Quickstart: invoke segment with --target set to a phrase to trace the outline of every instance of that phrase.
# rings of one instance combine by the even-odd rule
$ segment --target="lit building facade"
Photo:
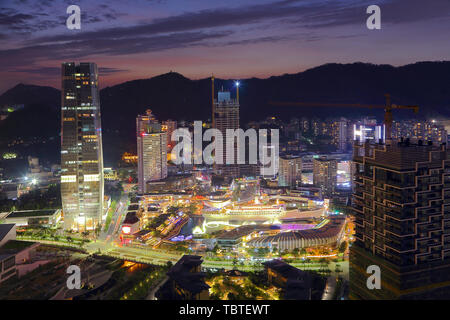
[[[151,110],[147,110],[146,115],[139,115],[136,120],[137,136],[138,166],[138,190],[140,194],[147,192],[146,182],[155,181],[163,179],[167,177],[167,132],[163,132],[160,123],[153,117]]]
[[[170,120],[163,121],[162,124],[162,131],[166,132],[167,138],[167,151],[170,152],[173,148],[175,144],[175,143],[172,139],[172,134],[177,128],[177,122],[169,119]]]
[[[393,126],[392,133],[392,137],[396,139],[405,138],[409,138],[413,142],[418,142],[418,140],[429,141],[433,141],[437,143],[446,143],[448,139],[448,135],[447,131],[444,126],[440,124],[434,120],[430,121],[405,120],[401,121],[394,121]]]
[[[348,140],[348,135],[347,137],[348,129],[348,122],[346,119],[342,118],[339,120],[333,121],[332,126],[332,133],[333,143],[337,148],[337,150],[341,152],[345,152],[347,150]]]
[[[353,158],[356,166],[354,183],[353,208],[355,219],[355,242],[350,249],[350,298],[358,299],[450,299],[450,154],[445,145],[436,145],[425,143],[412,144],[406,140],[387,144],[355,144]],[[367,289],[367,280],[370,274],[365,271],[372,265],[379,266],[381,275],[381,289]]]
[[[61,194],[65,229],[80,231],[93,230],[100,224],[103,211],[104,189],[102,139],[98,82],[98,71],[95,63],[84,63],[76,64],[72,62],[62,64],[62,92],[61,141]]]
[[[218,92],[218,98],[214,102],[215,106],[214,123],[214,127],[220,131],[225,140],[227,128],[234,130],[239,129],[239,111],[240,107],[237,99],[231,99],[230,92],[222,92]],[[237,163],[237,144],[234,145],[234,155],[235,164],[226,164],[226,144],[224,144],[222,164],[217,164],[216,169],[221,172],[221,175],[228,178],[235,178],[240,175],[239,166]],[[215,162],[220,161],[216,156]]]
[[[294,187],[297,185],[297,181],[301,183],[302,163],[302,157],[284,156],[280,156],[279,160],[278,181],[278,186],[285,186]]]
[[[332,196],[335,191],[337,183],[337,160],[333,159],[328,159],[326,157],[322,157],[318,158],[313,158],[313,182],[315,186],[321,188],[323,197],[328,198]]]

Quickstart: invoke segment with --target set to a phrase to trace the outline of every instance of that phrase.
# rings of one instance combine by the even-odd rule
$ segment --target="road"
[[[110,242],[114,240],[120,227],[122,221],[125,217],[127,212],[128,206],[128,193],[124,193],[118,202],[117,201],[116,209],[113,215],[107,232],[102,231],[98,239],[103,241]]]
[[[156,300],[155,295],[155,294],[159,289],[161,286],[165,284],[165,283],[168,279],[167,275],[157,286],[152,289],[146,299],[147,300]]]
[[[99,239],[93,242],[87,243],[83,246],[89,254],[100,254],[117,258],[157,265],[164,265],[169,261],[175,263],[186,253],[171,251],[167,251],[160,249],[154,249],[151,247],[142,247],[120,246],[113,242]],[[233,259],[222,260],[216,261],[209,257],[204,256],[203,259],[202,267],[217,269],[223,268],[228,269],[237,268],[243,271],[251,271],[261,269],[260,263],[256,267],[251,263],[246,262],[244,265],[239,264],[233,264]],[[348,279],[348,273],[349,265],[347,261],[338,262],[342,271],[338,274],[335,273],[335,263],[331,262],[328,267],[332,272],[333,277],[339,276]],[[321,263],[306,265],[300,262],[289,263],[296,268],[307,270],[318,270],[322,268]],[[23,240],[32,240],[47,244],[66,246],[68,245],[66,242],[50,240],[29,239],[27,238]]]

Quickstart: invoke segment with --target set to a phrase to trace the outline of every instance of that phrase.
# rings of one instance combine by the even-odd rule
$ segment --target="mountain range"
[[[408,110],[399,111],[393,116],[397,119],[417,117],[450,117],[450,60],[436,62],[419,62],[403,66],[379,65],[363,63],[341,64],[326,64],[302,72],[261,79],[256,78],[240,79],[241,126],[251,120],[260,120],[270,116],[276,116],[284,119],[316,116],[321,118],[342,116],[351,118],[366,115],[382,116],[382,110],[371,109],[300,107],[284,107],[269,105],[270,101],[296,101],[320,103],[345,103],[384,104],[384,93],[390,93],[394,104],[418,105],[420,110],[418,115],[414,115]],[[113,165],[124,151],[135,151],[135,120],[137,115],[143,113],[150,108],[158,119],[193,120],[201,120],[206,121],[211,118],[211,79],[190,80],[179,73],[171,72],[147,79],[133,80],[100,90],[104,150],[106,162]],[[19,84],[0,95],[0,106],[24,104],[24,109],[14,112],[5,120],[0,123],[0,135],[3,141],[17,137],[44,136],[58,136],[60,128],[60,91],[51,87]],[[233,80],[215,79],[215,91],[223,89],[234,91]]]

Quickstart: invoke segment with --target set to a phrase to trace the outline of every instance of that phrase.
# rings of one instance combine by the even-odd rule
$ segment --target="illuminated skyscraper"
[[[81,231],[94,229],[100,224],[103,211],[104,189],[102,142],[100,107],[98,84],[98,71],[95,63],[84,63],[76,64],[72,62],[62,64],[62,92],[61,141],[61,194],[65,229],[69,229]]]
[[[220,91],[222,92],[218,92],[218,99],[214,101],[215,106],[214,123],[214,127],[220,131],[225,140],[227,129],[232,129],[234,130],[239,129],[239,103],[237,99],[231,99],[230,92]],[[216,167],[224,177],[231,178],[239,177],[239,165],[237,165],[237,144],[235,144],[234,155],[235,164],[226,164],[226,147],[224,143],[224,147],[222,164],[218,164]],[[216,157],[216,163],[218,160]]]
[[[350,298],[355,299],[450,299],[450,152],[445,145],[435,145],[419,142],[413,145],[406,140],[387,144],[364,143],[354,145],[353,159],[356,165],[354,185],[353,208],[355,219],[355,242],[350,249]],[[380,275],[380,289],[369,289],[367,285],[368,279],[372,274],[367,272],[369,266],[379,267]]]
[[[137,136],[138,166],[138,188],[140,194],[147,192],[146,183],[149,181],[154,181],[163,179],[167,177],[167,132],[163,132],[160,123],[153,117],[151,110],[147,110],[146,115],[139,115],[136,120]]]

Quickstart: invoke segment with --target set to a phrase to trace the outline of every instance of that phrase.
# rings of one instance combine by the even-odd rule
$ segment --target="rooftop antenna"
[[[211,78],[212,84],[212,88],[211,86],[212,92],[211,90],[212,106],[212,126],[214,129],[215,125],[215,112],[214,95],[214,75],[212,74]]]
[[[235,81],[235,83],[237,95],[236,94],[237,100],[238,105],[239,103],[239,89],[240,83],[239,81]]]

